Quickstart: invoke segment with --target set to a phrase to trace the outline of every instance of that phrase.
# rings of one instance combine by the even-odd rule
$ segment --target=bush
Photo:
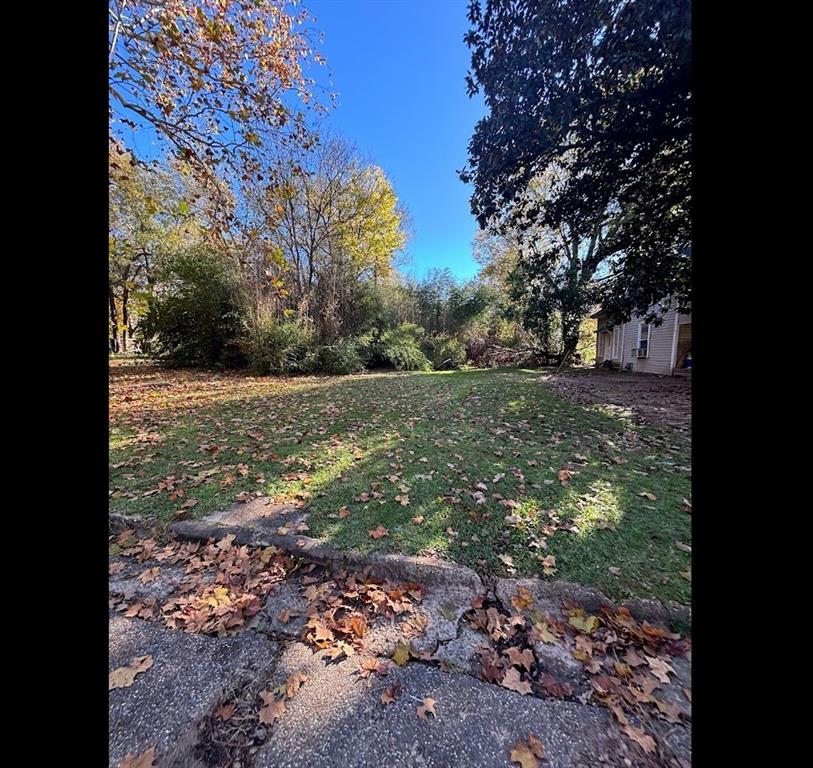
[[[329,374],[335,374],[344,375],[358,372],[364,369],[364,365],[361,355],[361,343],[356,339],[346,338],[338,340],[334,343],[321,346],[318,350],[317,366],[319,370]]]
[[[205,248],[198,247],[179,252],[168,258],[162,270],[160,282],[162,289],[150,298],[143,324],[143,334],[156,356],[167,363],[180,366],[239,367],[246,362],[236,342],[241,329],[239,283],[233,265],[223,256]]]
[[[287,374],[312,372],[317,366],[316,351],[313,347],[313,332],[310,326],[300,322],[279,319],[272,309],[261,305],[248,311],[244,320],[244,331],[241,341],[242,348],[253,370],[258,373]]]
[[[426,348],[435,370],[456,369],[461,367],[466,361],[466,348],[457,338],[444,334],[438,334],[427,339]]]
[[[425,333],[422,328],[410,323],[404,323],[393,329],[381,333],[378,339],[370,344],[369,358],[371,367],[384,366],[392,366],[399,370],[431,370],[431,363],[422,350],[420,345]]]

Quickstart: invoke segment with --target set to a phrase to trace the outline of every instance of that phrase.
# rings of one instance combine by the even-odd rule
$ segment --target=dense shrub
[[[344,375],[359,372],[364,368],[361,352],[361,345],[357,339],[345,338],[330,344],[322,345],[318,350],[317,368],[324,373]]]
[[[466,363],[466,348],[457,338],[446,334],[438,334],[427,338],[425,348],[435,370],[457,369]]]
[[[179,252],[167,258],[161,270],[161,289],[151,296],[141,330],[155,355],[169,364],[181,366],[238,367],[245,364],[245,358],[236,342],[241,328],[241,319],[238,280],[231,263],[220,254],[198,247]]]
[[[255,307],[246,311],[241,345],[252,369],[258,373],[265,374],[272,373],[281,374],[304,373],[312,372],[317,367],[317,353],[313,344],[313,330],[308,324],[288,319],[281,319],[269,308],[259,308]]]
[[[422,350],[421,346],[425,333],[421,327],[410,323],[404,323],[392,329],[383,332],[370,345],[370,367],[391,366],[399,370],[431,370],[431,363]]]

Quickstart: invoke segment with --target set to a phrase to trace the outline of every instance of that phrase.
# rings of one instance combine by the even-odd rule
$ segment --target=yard
[[[492,370],[422,373],[376,373],[345,377],[255,378],[243,375],[171,370],[120,359],[110,363],[110,511],[141,516],[156,524],[167,524],[180,517],[197,518],[255,493],[300,502],[308,509],[309,534],[341,548],[437,555],[471,566],[482,574],[542,576],[596,586],[612,598],[653,597],[689,603],[691,592],[690,452],[684,429],[631,422],[623,410],[608,411],[594,399],[576,403],[552,391],[549,371]]]

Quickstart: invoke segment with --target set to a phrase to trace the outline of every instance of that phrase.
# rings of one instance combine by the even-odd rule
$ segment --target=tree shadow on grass
[[[431,552],[497,575],[542,575],[540,557],[554,554],[557,578],[594,585],[615,599],[634,596],[690,601],[690,584],[681,574],[690,568],[690,555],[674,546],[676,541],[690,543],[690,517],[682,511],[682,499],[689,496],[688,452],[670,445],[669,434],[637,427],[560,398],[542,386],[534,371],[504,369],[308,380],[276,393],[266,391],[220,401],[155,424],[155,442],[140,443],[132,436],[116,442],[110,462],[135,461],[111,471],[111,484],[138,496],[111,500],[111,507],[168,521],[187,498],[198,500],[190,514],[197,517],[229,505],[240,491],[254,491],[282,498],[305,494],[310,534],[338,548],[413,554]],[[579,533],[562,530],[546,536],[549,509],[561,520],[574,520]],[[562,484],[557,473],[568,465],[572,474],[568,485]],[[172,488],[144,497],[170,476]],[[375,540],[368,533],[381,524],[389,535]],[[521,504],[518,509],[500,504],[493,494]],[[199,485],[194,484],[202,472],[220,470]],[[500,555],[514,562],[513,574]]]

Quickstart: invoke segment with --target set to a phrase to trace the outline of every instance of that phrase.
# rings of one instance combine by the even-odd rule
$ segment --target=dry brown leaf
[[[383,705],[394,703],[398,697],[399,697],[403,687],[399,680],[386,687],[382,693],[380,699]]]
[[[389,535],[389,530],[379,524],[379,525],[376,529],[367,531],[369,535],[376,540]]]
[[[664,683],[670,683],[669,673],[675,673],[675,669],[661,658],[654,658],[647,656],[646,660],[650,668],[651,673],[659,680]]]
[[[427,720],[427,714],[430,714],[436,717],[437,716],[434,708],[436,703],[435,699],[429,698],[424,698],[422,704],[416,708],[417,716],[423,720]]]
[[[287,698],[293,697],[307,680],[309,679],[307,675],[300,672],[295,672],[288,677],[285,686],[285,694]]]
[[[109,673],[109,690],[112,690],[124,687],[128,687],[132,685],[136,676],[148,670],[153,664],[155,659],[150,655],[139,657],[135,657],[132,661],[130,666],[120,667],[114,670]]]
[[[524,695],[531,694],[532,690],[531,684],[521,679],[519,670],[512,666],[506,673],[499,685]]]
[[[522,742],[518,742],[513,748],[510,753],[510,758],[511,762],[519,764],[523,768],[539,768],[539,761],[532,751],[531,747],[526,743]]]
[[[529,610],[534,607],[534,598],[531,590],[526,587],[518,586],[516,592],[515,596],[511,598],[511,603],[518,611]]]
[[[623,731],[634,741],[648,754],[654,753],[656,750],[656,742],[652,737],[646,734],[641,730],[629,725],[623,726]]]
[[[285,699],[275,699],[259,710],[259,722],[267,724],[273,724],[274,721],[282,716],[286,710]]]
[[[152,746],[140,755],[136,756],[128,753],[120,764],[119,768],[152,768],[155,761],[155,746]]]
[[[234,701],[230,703],[223,704],[215,710],[214,716],[218,719],[225,721],[230,720],[234,713],[236,705]]]
[[[509,659],[512,665],[519,667],[524,667],[529,673],[534,660],[533,651],[529,648],[525,648],[522,650],[516,647],[510,647],[503,652]]]
[[[160,567],[157,566],[146,570],[139,574],[138,578],[142,583],[146,584],[156,579],[160,571]]]

